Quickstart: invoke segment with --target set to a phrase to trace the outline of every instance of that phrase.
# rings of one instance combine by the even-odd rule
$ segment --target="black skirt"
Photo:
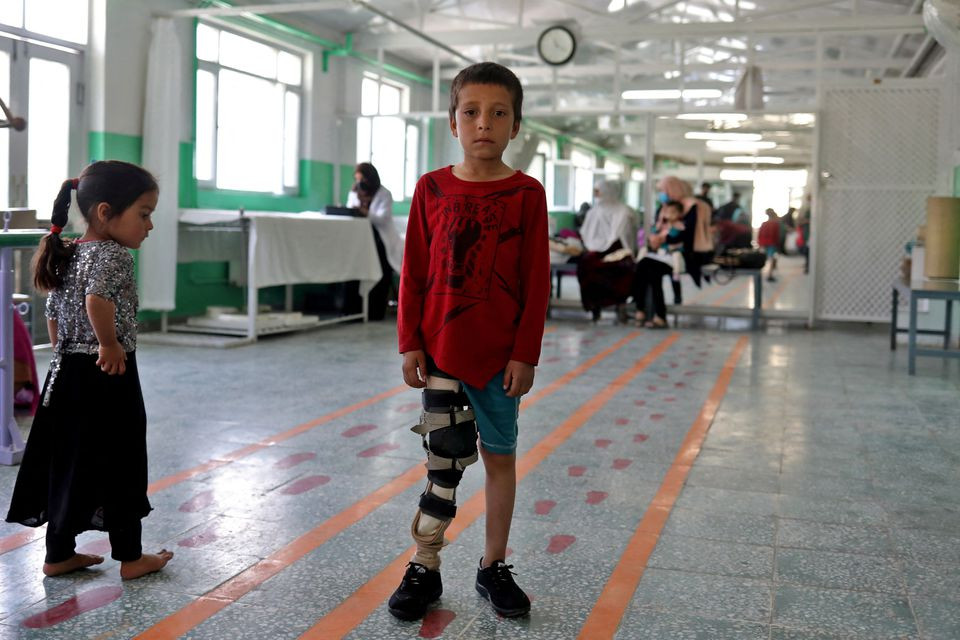
[[[89,529],[107,530],[121,528],[146,516],[151,509],[147,496],[146,417],[134,351],[127,354],[126,371],[123,375],[107,375],[96,366],[97,355],[64,354],[48,406],[39,406],[28,438],[6,520],[34,527],[48,523],[52,532],[61,535],[74,535]],[[49,373],[41,397],[45,395],[50,378]]]

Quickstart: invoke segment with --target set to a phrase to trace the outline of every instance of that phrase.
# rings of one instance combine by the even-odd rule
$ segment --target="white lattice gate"
[[[891,284],[897,276],[905,242],[914,237],[917,226],[925,220],[926,198],[934,193],[938,169],[938,137],[941,108],[940,89],[925,83],[891,87],[825,88],[821,113],[820,167],[822,178],[818,201],[820,211],[816,219],[816,317],[828,320],[889,321]]]

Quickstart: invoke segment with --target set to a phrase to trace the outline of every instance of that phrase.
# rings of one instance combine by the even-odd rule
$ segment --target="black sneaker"
[[[489,568],[478,568],[476,583],[476,590],[483,596],[488,599],[495,610],[504,617],[515,617],[527,614],[531,608],[529,599],[519,586],[513,581],[512,565],[507,565],[502,561],[495,561]]]
[[[410,562],[400,585],[391,596],[388,603],[389,612],[399,619],[408,621],[420,619],[425,615],[428,605],[440,598],[442,591],[441,575],[439,571],[429,569],[418,563]]]

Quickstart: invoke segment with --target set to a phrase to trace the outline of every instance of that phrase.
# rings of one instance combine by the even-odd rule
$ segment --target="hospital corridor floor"
[[[420,393],[402,385],[394,323],[353,324],[262,340],[253,346],[219,350],[141,344],[138,357],[148,415],[149,497],[155,510],[143,521],[144,550],[172,549],[177,555],[163,572],[123,583],[103,532],[86,532],[78,538],[78,550],[107,556],[99,567],[55,578],[43,578],[44,530],[0,523],[0,640],[20,638],[385,639],[860,640],[903,639],[956,640],[960,633],[960,362],[922,358],[915,377],[906,374],[906,348],[890,353],[885,332],[840,327],[810,331],[773,326],[760,332],[707,329],[641,330],[604,321],[549,321],[534,387],[521,403],[516,506],[507,559],[533,603],[529,617],[501,619],[473,587],[484,538],[483,464],[468,467],[458,493],[459,510],[442,555],[443,596],[420,622],[400,622],[384,606],[411,555],[410,523],[425,481],[420,437],[410,432],[420,413]],[[18,468],[0,467],[0,506],[5,514]]]

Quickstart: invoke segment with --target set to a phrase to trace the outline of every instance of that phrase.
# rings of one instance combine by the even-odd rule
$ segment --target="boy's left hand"
[[[535,368],[533,365],[520,361],[510,360],[505,369],[503,383],[503,388],[506,392],[507,397],[518,397],[527,393],[531,388],[534,380]]]

